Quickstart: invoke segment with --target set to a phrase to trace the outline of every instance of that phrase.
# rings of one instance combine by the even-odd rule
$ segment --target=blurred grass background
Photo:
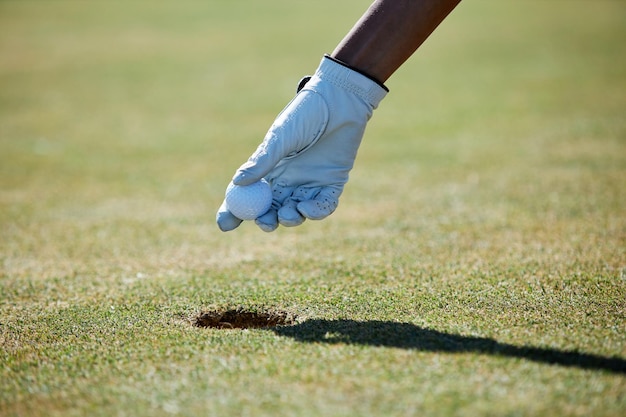
[[[156,2],[0,1],[0,336],[0,415],[479,415],[622,415],[626,409],[626,384],[623,374],[539,364],[529,360],[455,351],[443,339],[441,352],[375,346],[376,336],[368,343],[308,343],[265,331],[224,332],[193,329],[186,320],[211,305],[271,306],[295,313],[303,323],[316,319],[401,322],[448,334],[503,342],[626,359],[626,4],[622,1],[464,1],[411,60],[387,82],[391,91],[373,117],[338,211],[327,220],[266,234],[247,222],[233,233],[220,233],[213,220],[230,176],[254,149],[275,117],[292,96],[299,77],[314,71],[323,53],[330,52],[366,8],[369,1]]]

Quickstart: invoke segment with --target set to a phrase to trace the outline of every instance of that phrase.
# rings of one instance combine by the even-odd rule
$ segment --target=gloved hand
[[[232,182],[237,185],[247,185],[264,178],[272,185],[273,203],[269,211],[254,221],[264,231],[271,232],[281,224],[285,226],[298,226],[307,219],[320,220],[333,213],[353,165],[367,122],[375,109],[388,91],[383,85],[325,55],[317,70],[308,82],[304,79],[296,96],[278,116],[254,153],[235,173]],[[242,221],[227,210],[223,202],[216,216],[217,224],[222,231],[234,230]]]

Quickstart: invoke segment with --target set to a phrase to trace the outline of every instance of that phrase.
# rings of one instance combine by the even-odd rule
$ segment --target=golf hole
[[[292,314],[282,311],[277,311],[273,310],[267,311],[252,311],[240,308],[221,311],[217,310],[201,312],[196,318],[193,326],[205,328],[228,329],[238,329],[265,328],[281,326],[286,326],[294,324],[296,317]]]

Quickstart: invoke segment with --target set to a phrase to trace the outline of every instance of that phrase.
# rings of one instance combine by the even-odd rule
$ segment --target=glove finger
[[[265,214],[256,219],[255,223],[264,231],[271,232],[275,230],[279,225],[278,214],[278,210],[282,207],[284,202],[291,196],[295,188],[287,186],[276,184],[272,184],[272,193],[273,199],[271,209]]]
[[[238,227],[242,222],[242,220],[233,215],[230,211],[227,210],[225,200],[221,205],[216,215],[216,222],[221,231],[226,232],[234,229]]]
[[[277,210],[271,208],[269,211],[255,220],[256,225],[264,231],[266,232],[270,232],[274,231],[278,227],[279,223],[278,223]]]
[[[301,224],[305,221],[305,217],[298,211],[297,207],[300,202],[308,200],[314,197],[319,192],[319,187],[299,187],[292,193],[291,197],[287,198],[278,212],[279,223],[289,227],[297,226]]]
[[[296,207],[297,207],[298,202],[290,198],[285,201],[283,206],[279,209],[278,214],[278,220],[282,226],[291,227],[297,226],[303,223],[305,219],[298,211]]]
[[[299,202],[296,209],[305,217],[312,220],[320,220],[328,216],[334,212],[338,205],[338,199],[342,190],[336,187],[324,187],[313,199],[309,199]]]
[[[291,197],[296,187],[282,185],[274,183],[272,186],[272,194],[273,198],[272,207],[276,210],[280,209],[287,198]]]

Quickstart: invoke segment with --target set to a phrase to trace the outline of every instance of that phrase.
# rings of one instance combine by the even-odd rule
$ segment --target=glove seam
[[[302,149],[294,151],[293,153],[289,154],[282,159],[288,160],[300,155],[308,150],[314,146],[320,139],[324,134],[327,128],[329,122],[330,116],[330,107],[327,101],[323,95],[316,91],[312,89],[304,89],[300,92],[309,92],[316,95],[324,104],[324,121],[319,127],[313,139],[305,146]]]

